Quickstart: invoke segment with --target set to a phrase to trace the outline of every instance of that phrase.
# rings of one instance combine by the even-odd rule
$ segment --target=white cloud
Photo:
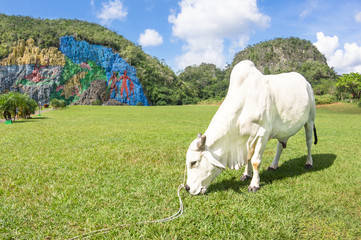
[[[196,64],[207,63],[212,63],[220,67],[224,66],[226,60],[223,52],[224,48],[223,39],[213,39],[199,38],[197,39],[187,39],[187,45],[183,46],[185,53],[181,56],[176,57],[176,62],[179,68],[183,69],[188,66]]]
[[[127,15],[128,14],[127,9],[124,8],[122,2],[119,0],[110,0],[107,2],[102,2],[102,7],[101,11],[96,14],[97,18],[101,19],[101,24],[103,25],[107,25],[111,24],[112,21],[117,19],[119,20],[123,20]],[[93,0],[90,4],[94,4]]]
[[[337,36],[329,37],[330,36],[325,36],[323,32],[318,32],[317,35],[317,42],[313,44],[318,48],[319,51],[325,55],[326,59],[328,59],[334,55],[334,53],[337,47],[339,47],[339,40]]]
[[[268,27],[270,21],[269,17],[259,12],[256,0],[225,0],[221,1],[217,0],[181,0],[179,3],[180,9],[179,13],[173,12],[168,18],[169,23],[172,24],[172,30],[173,36],[181,39],[185,41],[183,48],[184,52],[182,56],[178,56],[176,60],[178,67],[183,68],[187,66],[204,62],[209,63],[213,63],[220,67],[225,66],[224,43],[226,39],[232,41],[231,46],[227,51],[234,51],[235,48],[245,47],[250,34],[255,31],[255,27],[263,28]]]
[[[318,0],[309,0],[307,1],[306,1],[305,5],[305,9],[302,11],[300,15],[299,15],[302,20],[312,13],[313,10],[317,8],[318,4]]]
[[[361,73],[361,46],[359,46],[355,43],[345,43],[342,49],[338,49],[339,45],[339,40],[337,36],[329,37],[330,36],[325,36],[323,32],[317,32],[317,42],[313,44],[318,48],[320,52],[324,54],[330,67],[334,67],[336,72],[340,74],[353,72],[357,72]]]
[[[93,7],[94,9],[95,5],[94,0],[91,0],[90,3],[91,7]]]
[[[156,30],[150,29],[146,29],[144,33],[141,33],[138,41],[140,45],[144,46],[142,47],[153,46],[157,46],[162,44],[163,42],[163,38]]]
[[[361,23],[361,11],[359,12],[355,15],[355,21]]]

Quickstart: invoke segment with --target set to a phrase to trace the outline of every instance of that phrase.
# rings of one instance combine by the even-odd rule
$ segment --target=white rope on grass
[[[178,195],[179,201],[180,206],[178,212],[173,215],[169,217],[157,220],[143,221],[135,223],[136,224],[141,225],[149,223],[159,223],[166,222],[174,220],[178,218],[183,214],[184,210],[183,203],[180,194],[180,190],[186,186],[184,185],[185,181],[186,171],[186,166],[185,168],[184,176],[183,183],[184,184],[182,184],[178,186],[177,195]],[[119,228],[131,226],[133,224],[121,224],[113,227],[97,230],[90,232],[71,238],[67,239],[69,240],[80,239],[78,238],[86,239],[92,236],[97,235],[104,234],[109,232],[114,229]]]

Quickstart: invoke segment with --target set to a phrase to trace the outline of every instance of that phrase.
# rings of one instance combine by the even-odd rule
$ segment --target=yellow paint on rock
[[[64,86],[63,93],[66,99],[74,95],[74,92],[79,91],[79,93],[82,89],[81,82],[80,84],[80,79],[82,79],[89,73],[85,71],[84,71],[77,74],[76,74],[67,81]]]
[[[56,65],[65,66],[65,56],[57,48],[53,47],[41,49],[34,45],[34,40],[30,38],[31,39],[25,40],[18,40],[17,46],[13,47],[11,52],[7,57],[0,61],[0,66],[19,65],[34,64],[45,65],[49,63],[49,65]]]

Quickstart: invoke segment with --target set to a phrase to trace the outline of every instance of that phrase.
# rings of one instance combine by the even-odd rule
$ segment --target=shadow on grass
[[[272,184],[273,181],[277,180],[281,180],[287,178],[299,176],[308,172],[316,172],[321,170],[326,169],[332,166],[337,156],[333,154],[313,154],[313,168],[306,170],[304,167],[307,157],[306,155],[299,158],[295,158],[284,162],[280,161],[280,167],[275,171],[268,171],[264,170],[260,172],[261,187],[268,184]],[[244,182],[240,181],[240,178],[243,173],[243,169],[242,169],[238,178],[234,177],[230,179],[223,180],[223,181],[212,184],[211,185],[206,193],[212,192],[223,191],[231,189],[236,192],[240,193],[245,192],[241,189],[247,189],[250,182],[250,179]]]
[[[17,124],[31,122],[38,122],[39,120],[43,120],[48,119],[48,117],[36,116],[33,117],[29,119],[24,119],[13,121],[12,124]]]

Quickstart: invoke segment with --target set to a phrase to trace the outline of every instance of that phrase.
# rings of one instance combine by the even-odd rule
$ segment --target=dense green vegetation
[[[321,54],[315,46],[309,41],[293,37],[289,38],[278,38],[251,46],[236,54],[232,66],[244,59],[248,59],[253,61],[259,70],[265,74],[275,74],[294,71],[301,74],[310,82],[314,89],[315,94],[321,95],[329,93],[334,95],[334,86],[336,78],[336,74],[332,68],[328,67],[325,57]]]
[[[37,107],[37,103],[27,95],[26,94],[22,94],[18,92],[10,92],[6,94],[0,94],[0,118],[3,118],[9,121],[11,120],[15,121],[15,117],[22,118],[30,118],[30,115],[35,113],[35,111]]]
[[[218,68],[213,64],[205,64],[205,63],[198,66],[191,66],[187,67],[184,71],[179,74],[178,78],[181,82],[183,86],[182,92],[183,94],[183,104],[188,104],[197,103],[204,100],[214,99],[215,100],[221,100],[226,94],[228,87],[229,79],[224,79],[224,71]]]
[[[9,16],[4,14],[0,14],[0,59],[5,58],[10,52],[12,47],[16,45],[18,39],[27,39],[31,38],[35,40],[35,45],[41,48],[54,47],[59,47],[59,38],[68,35],[74,36],[76,40],[84,40],[92,44],[97,44],[112,48],[131,65],[137,69],[137,73],[146,95],[150,103],[154,105],[175,104],[178,86],[178,82],[175,74],[169,67],[159,60],[148,55],[142,51],[141,47],[136,45],[122,36],[106,28],[96,24],[78,20],[57,19],[53,20],[45,19],[37,19],[29,17],[17,16]]]
[[[52,100],[51,98],[50,105],[55,109],[62,108],[66,107],[66,104],[65,100],[61,100],[54,98]]]
[[[204,132],[218,106],[177,106],[155,107],[70,106],[63,110],[44,112],[41,117],[35,116],[31,119],[18,121],[11,125],[0,124],[0,239],[67,239],[91,231],[114,226],[119,224],[158,219],[170,216],[178,210],[177,186],[183,182],[186,149],[199,132]],[[95,235],[90,239],[358,239],[360,235],[361,177],[359,170],[361,166],[361,131],[361,109],[352,104],[336,104],[317,109],[316,124],[320,141],[312,148],[314,167],[310,170],[304,170],[307,152],[303,130],[289,140],[288,145],[281,156],[279,169],[273,173],[266,170],[275,156],[277,142],[272,140],[268,144],[260,171],[261,189],[255,194],[247,192],[249,182],[243,183],[239,179],[243,172],[228,169],[221,173],[211,185],[206,195],[192,196],[181,190],[181,195],[184,205],[184,214],[176,220],[166,223],[137,225],[116,229],[104,235]]]
[[[328,67],[325,58],[310,41],[293,37],[289,38],[278,38],[253,45],[236,54],[232,63],[223,69],[219,69],[214,65],[205,63],[198,66],[189,66],[177,76],[170,67],[163,62],[144,53],[141,48],[123,37],[97,24],[76,20],[58,19],[54,20],[17,16],[8,16],[0,13],[0,59],[6,57],[19,39],[33,38],[37,46],[44,48],[52,46],[59,47],[59,37],[72,34],[77,40],[85,40],[93,44],[98,44],[112,48],[122,56],[126,61],[137,69],[137,74],[148,100],[151,105],[171,105],[192,104],[203,101],[219,101],[226,96],[231,71],[236,64],[245,59],[252,60],[260,71],[266,74],[276,74],[284,72],[295,71],[301,73],[312,85],[316,95],[327,95],[316,99],[335,101],[330,95],[335,96],[337,100],[344,98],[359,98],[359,88],[350,86],[348,79],[357,75],[343,76],[339,80],[333,69]],[[55,92],[53,97],[59,97]],[[88,83],[93,79],[87,79]]]
[[[230,74],[234,66],[241,61],[247,59],[253,61],[258,69],[265,74],[277,74],[285,72],[295,71],[301,73],[312,85],[316,95],[322,95],[327,94],[335,96],[337,94],[335,85],[337,77],[333,69],[328,67],[325,58],[310,41],[304,40],[292,37],[287,39],[279,38],[269,41],[259,43],[248,47],[244,50],[236,54],[232,63],[223,70],[219,69],[215,66],[211,64],[202,64],[198,66],[193,66],[187,67],[184,71],[179,74],[178,78],[185,86],[183,92],[186,96],[182,103],[192,103],[211,99],[218,100],[224,97],[227,92]],[[317,99],[328,99],[332,102],[335,101],[327,97],[320,97]]]
[[[361,74],[359,73],[351,73],[349,74],[344,74],[340,77],[339,77],[337,81],[336,86],[338,90],[338,95],[342,98],[352,98],[350,99],[360,100],[361,94]],[[350,96],[347,97],[346,93]]]

